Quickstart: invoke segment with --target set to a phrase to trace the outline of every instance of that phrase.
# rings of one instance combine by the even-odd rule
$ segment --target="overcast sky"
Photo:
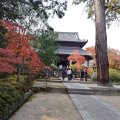
[[[88,42],[85,46],[84,48],[92,46],[95,46],[95,25],[93,21],[89,19],[87,19],[87,15],[84,11],[83,13],[84,5],[72,5],[71,2],[73,0],[69,0],[68,8],[66,12],[65,11],[65,16],[61,19],[60,20],[57,16],[53,18],[49,19],[49,24],[53,27],[55,31],[64,32],[77,32],[79,33],[79,37],[80,39],[84,39],[88,40]],[[116,49],[119,49],[120,51],[120,44],[119,46],[120,36],[120,27],[114,24],[108,29],[110,30],[107,30],[108,46],[109,47]]]

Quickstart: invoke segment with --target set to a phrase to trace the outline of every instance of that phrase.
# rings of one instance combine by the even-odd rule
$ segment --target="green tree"
[[[0,0],[0,19],[5,20],[7,20],[18,24],[28,29],[28,32],[33,33],[33,29],[34,31],[35,27],[37,27],[41,28],[41,26],[48,26],[47,21],[49,17],[54,17],[52,16],[56,15],[60,18],[62,18],[64,15],[67,8],[67,4],[66,0],[63,0],[62,2],[58,0]],[[3,37],[6,32],[5,33],[2,27],[0,29],[0,46],[2,45],[4,48],[7,43]],[[1,21],[0,23],[1,25]]]
[[[59,45],[55,43],[55,39],[57,38],[57,33],[52,32],[54,31],[49,30],[45,31],[47,30],[43,30],[40,32],[41,31],[37,31],[35,36],[35,40],[31,42],[31,45],[34,47],[38,54],[41,59],[41,60],[44,64],[48,66],[52,64],[52,63],[58,59],[58,57],[56,55],[55,51],[58,49]]]
[[[41,17],[47,19],[51,16],[55,15],[54,14],[58,15],[59,18],[62,18],[64,15],[64,11],[65,11],[67,7],[67,3],[66,0],[65,0],[62,2],[61,2],[58,0],[0,0],[0,19],[6,19],[10,21],[26,20],[25,19],[27,18],[27,20],[33,20],[35,18],[40,18],[41,20]]]
[[[110,84],[109,75],[109,67],[107,51],[107,38],[106,29],[106,25],[107,23],[108,27],[111,25],[112,21],[117,20],[119,20],[120,12],[120,4],[119,0],[74,0],[74,2],[72,3],[76,4],[85,3],[86,7],[86,11],[88,14],[88,18],[91,18],[95,20],[96,32],[96,39],[95,43],[96,55],[97,73],[97,75],[98,85],[107,86],[111,85]]]

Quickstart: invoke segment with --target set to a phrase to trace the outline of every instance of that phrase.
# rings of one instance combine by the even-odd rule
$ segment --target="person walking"
[[[66,76],[66,69],[64,68],[62,68],[62,80],[64,80]]]
[[[71,79],[71,76],[72,72],[70,68],[68,68],[67,73],[68,77],[68,81],[72,80]]]
[[[80,81],[83,81],[84,76],[84,72],[83,68],[80,72]]]
[[[84,72],[84,76],[86,83],[87,81],[88,73],[87,72],[87,68]]]
[[[73,79],[73,75],[74,73],[72,69],[71,70],[71,81]]]

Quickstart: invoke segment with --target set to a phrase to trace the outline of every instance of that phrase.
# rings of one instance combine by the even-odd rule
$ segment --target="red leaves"
[[[92,53],[94,57],[95,53],[96,55],[95,47],[93,46],[91,47],[87,47],[86,50],[87,51]]]
[[[15,64],[22,64],[24,63],[29,65],[33,73],[38,72],[44,65],[40,60],[40,59],[34,49],[30,46],[29,41],[33,39],[33,36],[27,32],[26,28],[23,27],[17,24],[9,22],[10,21],[4,20],[0,20],[0,26],[5,27],[3,28],[7,29],[7,33],[3,36],[8,40],[9,43],[7,47],[6,45],[6,49],[4,49],[0,48],[0,65],[3,67],[0,67],[0,72],[11,72],[17,70],[12,66],[13,62]],[[1,69],[4,68],[3,70]]]
[[[9,57],[13,56],[14,54],[12,50],[8,49],[6,49],[0,48],[0,56]]]
[[[110,68],[115,68],[120,69],[120,51],[116,49],[109,48],[108,51],[108,57]]]
[[[31,72],[29,73],[35,73],[39,72],[39,70],[43,68],[45,66],[40,60],[40,59],[37,54],[36,55],[34,50],[33,50],[31,55],[31,59],[30,64]]]
[[[12,73],[12,72],[17,70],[11,65],[6,62],[1,62],[1,59],[0,61],[0,73]]]
[[[94,46],[92,46],[87,48],[86,47],[86,51],[91,52],[93,56],[93,64],[96,64],[96,60],[95,57],[96,51]]]
[[[14,55],[16,54],[12,53],[14,52],[8,49],[6,49],[0,48],[0,73],[1,73],[5,72],[10,73],[14,71],[16,71],[16,70],[13,66],[13,64],[18,63],[20,64],[21,63],[21,59],[19,58],[15,58]]]
[[[73,51],[73,54],[68,57],[69,62],[71,60],[74,62],[76,62],[76,68],[79,69],[80,69],[81,66],[85,61],[86,60],[85,57],[80,55],[78,50]]]

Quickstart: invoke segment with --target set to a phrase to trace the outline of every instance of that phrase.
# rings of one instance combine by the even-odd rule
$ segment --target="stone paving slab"
[[[120,96],[108,96],[96,95],[99,99],[109,104],[114,107],[120,111]]]
[[[69,94],[70,97],[76,107],[76,108],[79,112],[82,117],[83,120],[120,120],[120,104],[118,108],[117,107],[118,103],[119,105],[120,96],[118,96],[116,101],[117,101],[115,105],[114,101],[115,103],[114,99],[110,99],[110,98],[114,98],[115,97],[116,99],[116,96],[112,96],[108,97],[106,96],[102,96],[88,95],[71,94]],[[77,88],[82,89],[87,88],[85,89],[90,88],[92,87],[90,86],[94,87],[97,87],[97,85],[93,84],[88,84],[84,83],[86,84],[78,83],[76,81],[76,84],[70,83],[64,83],[64,84],[67,88],[71,88],[75,89]]]
[[[71,83],[67,82],[69,83],[62,83],[68,88],[81,89],[89,89],[91,88],[87,87],[84,85],[76,83]]]
[[[70,96],[73,102],[81,115],[83,119],[84,120],[120,120],[120,111],[118,109],[111,105],[107,103],[107,99],[106,102],[101,100],[102,99],[98,99],[100,98],[93,95],[80,95],[74,94],[76,95],[70,94]]]

